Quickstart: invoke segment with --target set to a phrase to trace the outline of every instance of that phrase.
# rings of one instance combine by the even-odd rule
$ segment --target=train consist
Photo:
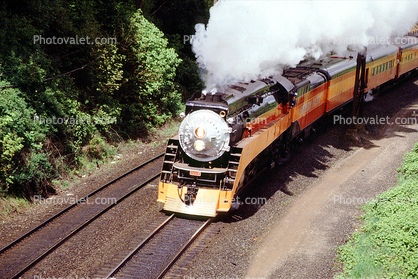
[[[186,104],[186,115],[180,126],[178,135],[170,139],[167,146],[158,189],[158,201],[164,204],[163,211],[192,215],[212,217],[230,210],[235,197],[243,187],[265,167],[274,167],[279,158],[285,156],[293,142],[309,135],[314,124],[324,116],[352,102],[356,70],[356,52],[346,57],[329,56],[319,60],[302,63],[297,66],[284,70],[282,75],[234,85],[221,92],[197,92]],[[418,68],[418,40],[415,36],[402,37],[406,44],[381,46],[367,53],[365,69],[366,91],[370,91],[386,83],[393,81]]]

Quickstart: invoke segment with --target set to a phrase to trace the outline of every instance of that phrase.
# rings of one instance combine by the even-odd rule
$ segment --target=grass
[[[399,170],[399,183],[392,189],[380,195],[374,200],[362,207],[365,212],[363,216],[364,224],[358,232],[353,234],[347,243],[339,248],[339,259],[343,266],[343,272],[336,278],[418,278],[418,156],[418,142],[410,153],[405,154],[403,166]]]
[[[0,218],[2,218],[6,215],[13,213],[19,212],[23,209],[29,208],[29,207],[33,206],[31,202],[24,198],[12,197],[8,196],[10,197],[1,197],[0,200]]]

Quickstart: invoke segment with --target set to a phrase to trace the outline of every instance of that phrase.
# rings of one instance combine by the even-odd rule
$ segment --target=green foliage
[[[31,151],[25,159],[24,164],[22,168],[16,176],[16,181],[14,191],[19,190],[24,193],[31,194],[41,193],[45,196],[49,193],[54,191],[51,185],[51,180],[57,176],[56,170],[53,167],[49,161],[49,154],[47,154],[42,151],[31,150]]]
[[[209,9],[213,4],[205,1],[199,0],[168,1],[165,4],[161,5],[150,0],[152,2],[154,2],[153,12],[156,12],[149,18],[145,12],[146,17],[148,18],[171,40],[170,45],[182,45],[181,50],[182,54],[185,55],[191,59],[194,59],[194,55],[191,50],[191,46],[189,42],[184,44],[183,39],[185,35],[189,36],[195,34],[195,25],[198,23],[207,23],[209,18]],[[179,51],[180,47],[175,49]]]
[[[129,127],[135,122],[143,122],[148,128],[152,125],[160,125],[177,112],[180,106],[181,95],[178,91],[178,86],[174,85],[174,80],[176,73],[176,68],[181,61],[173,49],[167,48],[168,42],[163,33],[151,23],[144,18],[140,10],[135,13],[131,19],[129,32],[125,43],[126,57],[126,66],[129,70],[124,72],[129,74],[129,78],[126,77],[127,81],[121,89],[126,98],[127,106],[124,111],[125,119],[121,120],[128,122]]]
[[[0,86],[0,195],[12,194],[23,197],[33,193],[46,193],[53,190],[50,181],[56,179],[62,171],[70,172],[86,163],[96,164],[105,160],[112,153],[110,143],[114,144],[123,139],[134,139],[144,136],[177,113],[182,106],[181,102],[202,86],[198,75],[197,66],[189,46],[182,43],[183,34],[192,35],[196,22],[207,22],[209,2],[196,0],[168,2],[150,1],[136,1],[38,0],[11,1],[6,0],[0,6]],[[117,38],[117,44],[52,44],[35,42],[35,38],[40,36],[44,38],[86,37]],[[46,123],[46,119],[72,119],[77,121],[60,124]],[[148,19],[144,18],[139,8],[143,8]]]
[[[28,199],[16,197],[8,197],[6,198],[0,197],[0,217],[2,217],[7,214],[13,212],[19,212],[21,209],[30,207],[33,205],[32,204]]]
[[[180,85],[182,89],[182,99],[185,103],[192,95],[194,93],[199,90],[203,89],[203,85],[199,76],[198,71],[198,66],[196,62],[187,57],[184,57],[182,62],[177,69],[176,79]]]
[[[24,155],[29,149],[40,150],[47,130],[33,120],[35,110],[28,107],[26,101],[22,98],[19,90],[14,88],[8,88],[9,84],[0,80],[0,106],[0,177],[1,193],[7,192],[12,185],[18,185],[18,177],[22,171],[18,167],[22,165],[21,161],[23,160]]]
[[[411,176],[415,176],[418,175],[418,144],[416,144],[413,149],[412,152],[407,153],[404,157],[404,163],[402,167],[398,169],[398,172],[402,174],[404,178],[407,178]]]
[[[339,277],[360,278],[377,276],[379,278],[418,278],[418,175],[416,171],[416,160],[418,157],[418,144],[416,144],[413,150],[405,156],[405,160],[403,165],[399,171],[403,174],[397,186],[390,190],[382,194],[375,200],[367,204],[362,208],[365,212],[363,218],[365,223],[360,232],[354,234],[347,244],[340,248],[340,259],[344,265],[344,274]]]
[[[203,85],[198,73],[198,67],[195,61],[195,56],[191,49],[190,41],[184,42],[184,35],[189,37],[195,33],[195,25],[198,23],[207,23],[209,18],[209,9],[213,6],[213,1],[189,0],[177,1],[171,2],[169,1],[161,5],[158,1],[144,0],[142,6],[147,7],[144,11],[145,17],[155,24],[165,35],[169,42],[169,47],[174,48],[182,60],[183,60],[178,67],[175,81],[180,87],[183,101],[187,100],[195,91],[202,89]],[[151,12],[154,15],[150,16]]]
[[[98,45],[96,49],[93,50],[93,55],[97,57],[97,61],[94,68],[98,69],[94,77],[98,80],[94,83],[97,87],[96,89],[100,95],[108,97],[112,95],[115,91],[119,89],[120,83],[123,77],[123,71],[122,67],[125,56],[118,53],[118,49],[116,45],[112,44],[105,45]]]

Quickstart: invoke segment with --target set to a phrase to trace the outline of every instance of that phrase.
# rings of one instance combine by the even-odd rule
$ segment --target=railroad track
[[[107,274],[104,278],[141,278],[145,279],[150,278],[162,278],[168,272],[171,267],[194,241],[197,237],[214,219],[208,219],[205,221],[193,220],[178,218],[173,214],[166,219],[139,244],[133,249],[129,253],[122,261]]]
[[[164,152],[127,172],[90,193],[64,209],[5,246],[0,251],[0,278],[18,278],[52,252],[73,236],[116,205],[159,176],[161,168],[161,163],[158,159],[164,156]],[[153,170],[154,175],[145,175]]]

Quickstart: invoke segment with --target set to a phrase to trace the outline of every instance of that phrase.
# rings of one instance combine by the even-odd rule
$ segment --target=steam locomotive
[[[262,169],[275,166],[279,159],[286,156],[293,142],[308,136],[317,122],[323,117],[352,102],[355,82],[357,52],[350,52],[345,57],[327,56],[315,61],[302,62],[298,66],[285,69],[283,74],[249,82],[235,84],[222,91],[197,92],[187,101],[185,115],[179,129],[178,135],[168,141],[158,189],[158,202],[162,202],[164,211],[190,215],[212,217],[230,210],[236,196]],[[382,85],[394,81],[418,68],[418,40],[414,35],[403,38],[404,44],[380,46],[367,53],[365,67],[366,91],[370,92]]]

